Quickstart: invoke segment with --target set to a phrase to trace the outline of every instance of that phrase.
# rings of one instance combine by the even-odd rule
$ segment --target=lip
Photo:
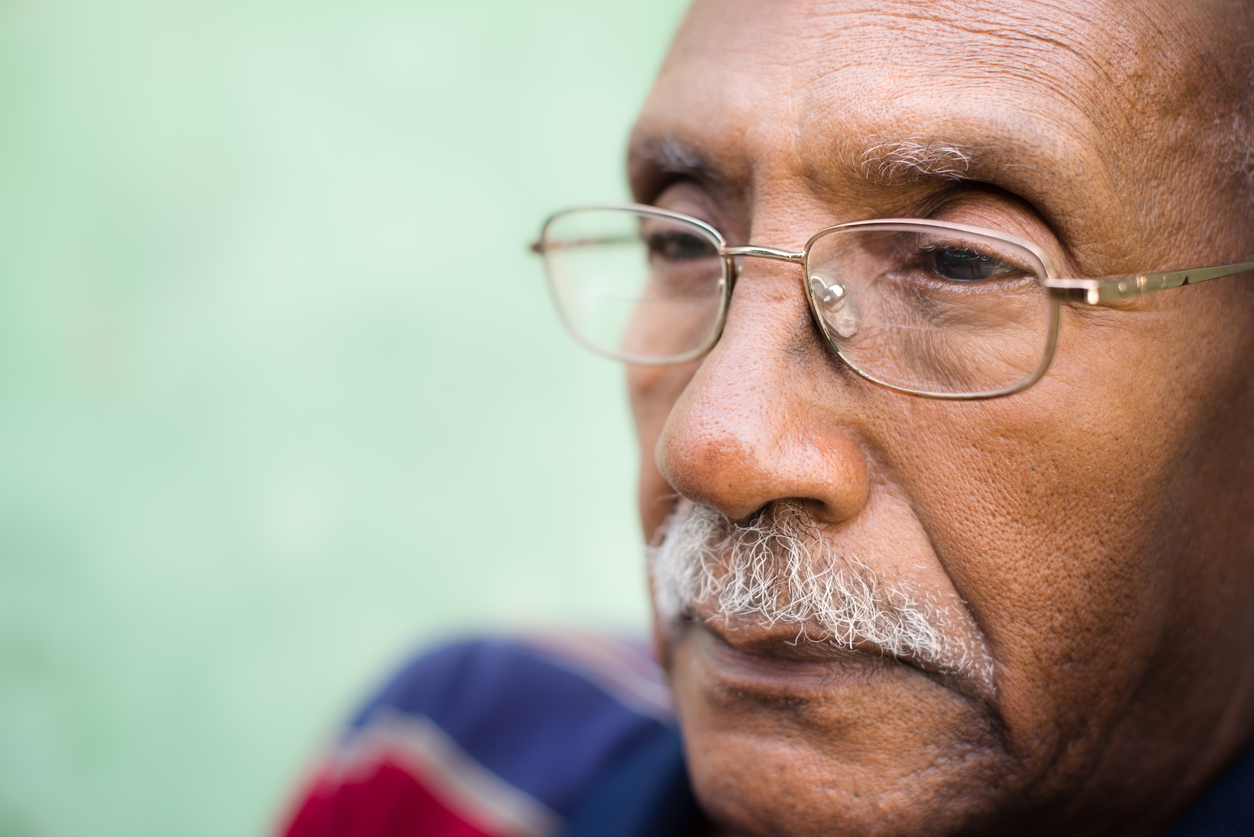
[[[761,695],[806,694],[866,686],[889,679],[923,678],[973,701],[987,705],[993,703],[994,693],[972,678],[926,668],[912,660],[895,658],[870,644],[850,649],[823,642],[799,640],[796,632],[755,625],[719,626],[708,620],[695,619],[688,626],[697,651],[719,680],[737,690]]]
[[[697,619],[690,625],[699,649],[721,678],[740,687],[767,687],[772,690],[791,687],[806,689],[820,687],[829,688],[844,680],[864,682],[869,678],[902,668],[903,664],[881,654],[835,647],[827,643],[798,641],[796,633],[786,633],[777,629],[748,626],[727,630]]]

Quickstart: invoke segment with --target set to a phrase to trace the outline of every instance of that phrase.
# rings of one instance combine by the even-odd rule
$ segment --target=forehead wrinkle
[[[841,208],[840,214],[882,212],[880,194],[849,192],[861,184],[877,187],[978,180],[1006,189],[1037,208],[1050,226],[1083,245],[1085,252],[1136,261],[1142,237],[1124,231],[1154,227],[1152,209],[1181,166],[1147,166],[1150,160],[1179,160],[1199,155],[1196,118],[1210,95],[1198,71],[1217,60],[1197,37],[1202,22],[1183,13],[1163,16],[1114,2],[1065,7],[1028,0],[1014,7],[980,0],[894,0],[772,3],[769,16],[751,0],[715,0],[698,4],[669,59],[659,109],[649,121],[653,134],[676,133],[715,164],[727,189],[751,209],[756,190],[775,188],[778,175],[807,173],[817,193]],[[676,165],[675,155],[661,155],[662,170],[684,169],[709,179],[711,166]],[[892,32],[891,40],[864,37],[864,30]]]
[[[1102,63],[1067,44],[1069,32],[1083,43],[1088,20],[1069,21],[1062,31],[1052,31],[1039,20],[1012,10],[973,20],[958,11],[965,4],[919,5],[886,0],[867,17],[848,4],[822,4],[804,39],[815,43],[798,53],[808,57],[793,68],[789,108],[794,116],[793,158],[815,192],[840,198],[841,190],[855,184],[878,189],[978,180],[1002,187],[1031,201],[1053,196],[1053,214],[1067,214],[1088,201],[1059,200],[1082,180],[1114,197],[1113,149],[1103,148],[1112,124],[1106,107],[1080,81]],[[892,47],[853,48],[850,42],[874,44],[860,37],[860,29],[892,30]]]
[[[1166,16],[1137,4],[1091,2],[1062,9],[1055,4],[1022,0],[1017,4],[939,0],[920,3],[909,0],[881,0],[869,15],[856,4],[819,4],[813,25],[814,38],[828,32],[854,36],[860,28],[893,31],[892,54],[877,56],[856,50],[824,57],[833,64],[826,71],[840,71],[840,65],[879,63],[886,69],[905,60],[901,69],[909,73],[911,65],[925,64],[955,80],[972,79],[1007,88],[1007,81],[1025,82],[1039,90],[1047,88],[1064,97],[1099,125],[1195,100],[1199,91],[1186,82],[1200,82],[1203,78],[1231,76],[1216,61],[1226,51],[1214,48],[1201,16]]]
[[[1138,143],[1159,142],[1163,154],[1172,140],[1194,144],[1228,140],[1228,134],[1209,129],[1216,110],[1227,113],[1226,103],[1245,99],[1251,87],[1239,74],[1230,66],[1234,44],[1248,43],[1251,16],[1226,13],[1203,2],[1194,11],[1162,9],[1137,3],[1099,2],[1073,5],[1063,11],[1054,5],[1026,0],[1016,4],[935,0],[926,4],[885,0],[875,15],[892,26],[898,39],[896,50],[925,60],[932,58],[937,69],[951,68],[956,79],[973,70],[977,80],[992,46],[996,73],[982,80],[1011,95],[1016,87],[1065,100],[1074,114],[1088,121],[1085,134],[1108,141],[1094,148],[1114,174],[1127,152],[1122,141],[1135,136]],[[1133,177],[1142,170],[1122,172]]]
[[[953,102],[999,100],[1022,110],[1039,110],[1034,100],[1061,99],[1093,127],[1109,124],[1112,117],[1126,117],[1124,110],[1113,110],[1104,93],[1112,90],[1129,102],[1139,94],[1127,91],[1126,79],[1118,78],[1109,56],[1092,52],[1092,33],[1101,29],[1093,20],[1076,14],[1043,27],[1041,20],[1027,12],[999,9],[985,17],[965,17],[950,3],[933,6],[880,9],[876,29],[890,29],[895,33],[891,53],[875,55],[858,54],[858,62],[842,61],[820,72],[815,80],[833,79],[856,64],[875,63],[884,68],[869,88],[849,100],[855,107],[868,105],[870,98],[864,94],[878,88],[883,103],[901,94],[909,95],[916,67],[928,67],[926,80],[937,86],[935,93],[951,97]],[[902,138],[903,150],[911,145],[910,138]],[[1100,83],[1090,83],[1092,77],[1100,77]]]
[[[797,158],[802,161],[800,171],[814,195],[839,199],[848,195],[849,188],[899,194],[902,187],[922,187],[969,182],[988,183],[1029,201],[1048,221],[1060,223],[1077,202],[1076,186],[1082,183],[1085,194],[1111,190],[1110,172],[1082,168],[1083,149],[1067,131],[1044,127],[1029,114],[973,108],[968,112],[954,109],[942,115],[918,109],[906,125],[892,111],[860,113],[855,128],[830,137],[823,107],[814,106],[797,133]]]
[[[880,190],[971,181],[991,184],[1026,200],[1056,229],[1070,228],[1077,215],[1096,203],[1128,209],[1119,190],[1118,149],[1110,144],[1110,119],[1102,120],[1100,104],[1075,91],[1079,60],[1030,61],[1018,66],[957,50],[926,63],[934,70],[918,80],[928,82],[916,90],[913,81],[919,74],[907,66],[900,72],[874,72],[842,62],[808,77],[807,83],[793,88],[803,120],[796,133],[796,155],[814,194],[839,198],[850,185]],[[949,38],[943,37],[928,44],[933,52]],[[875,54],[862,56],[868,65],[876,62]],[[1030,56],[1034,48],[1020,50]]]

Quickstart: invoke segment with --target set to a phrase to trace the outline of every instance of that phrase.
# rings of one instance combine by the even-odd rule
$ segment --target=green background
[[[590,625],[644,632],[646,605],[634,510],[634,450],[617,366],[582,353],[562,335],[527,246],[547,212],[571,203],[624,198],[621,164],[625,134],[682,11],[680,0],[486,2],[271,0],[0,0],[0,835],[7,837],[261,834],[269,830],[302,771],[359,699],[407,652],[446,633],[515,625]]]

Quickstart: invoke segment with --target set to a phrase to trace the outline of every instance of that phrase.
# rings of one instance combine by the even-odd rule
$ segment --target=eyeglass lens
[[[725,261],[719,254],[719,242],[701,227],[680,220],[613,209],[587,209],[554,217],[544,232],[545,260],[558,307],[569,329],[590,348],[613,357],[640,363],[669,363],[688,358],[708,348],[717,335],[722,313]]]
[[[807,252],[805,286],[815,318],[837,352],[863,376],[904,390],[937,395],[979,394],[1008,389],[1031,379],[1046,358],[1052,337],[1054,309],[1042,281],[1045,269],[1031,251],[995,235],[904,222],[832,228],[812,240]],[[717,338],[725,310],[727,269],[716,239],[698,224],[618,208],[576,210],[555,217],[544,231],[545,260],[558,308],[568,328],[586,345],[604,354],[637,363],[674,363],[706,352]]]

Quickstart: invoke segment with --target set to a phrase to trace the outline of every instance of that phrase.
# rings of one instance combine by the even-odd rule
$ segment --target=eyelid
[[[1018,257],[1018,247],[1013,251],[1008,251],[1003,247],[999,247],[996,242],[986,241],[976,242],[954,242],[938,234],[920,240],[916,246],[920,250],[958,249],[969,250],[1019,270],[1034,269],[1032,265],[1023,265]],[[992,231],[1015,236],[1036,243],[1034,239],[1024,235],[1013,229],[1007,229],[1006,225],[996,226],[985,224],[972,225],[981,226]]]
[[[650,205],[690,217],[719,228],[718,222],[712,217],[713,213],[706,212],[700,207],[695,206],[685,200],[678,202],[656,202]]]
[[[977,194],[1001,198],[987,201],[967,201],[959,198],[971,197],[971,193],[949,200],[925,217],[998,231],[1030,242],[1047,254],[1056,270],[1066,273],[1075,269],[1074,253],[1070,245],[1057,229],[1031,204],[1024,199],[997,187],[991,187]],[[1000,257],[1012,265],[1017,262]]]
[[[688,178],[680,177],[663,186],[649,203],[649,205],[675,212],[694,218],[712,226],[726,236],[726,226],[720,218],[720,214],[711,206],[713,202],[699,184]],[[668,193],[680,192],[668,200]]]

